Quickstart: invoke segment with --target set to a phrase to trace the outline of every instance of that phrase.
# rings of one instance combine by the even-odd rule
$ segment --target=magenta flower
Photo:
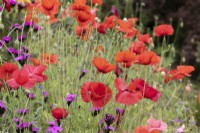
[[[153,118],[151,118],[147,120],[147,124],[149,125],[147,125],[149,129],[149,131],[158,130],[163,132],[166,131],[167,127],[167,124],[165,123],[161,120],[157,120]]]
[[[183,124],[182,126],[177,129],[176,129],[175,133],[184,133],[185,125]]]

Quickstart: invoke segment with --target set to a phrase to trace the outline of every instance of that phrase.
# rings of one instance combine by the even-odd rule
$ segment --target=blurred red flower
[[[172,35],[174,31],[173,27],[171,25],[167,24],[162,24],[157,26],[156,26],[154,30],[154,32],[155,36],[161,37],[160,36]]]
[[[138,35],[137,39],[142,42],[146,44],[151,44],[153,40],[152,39],[149,34],[143,34],[145,35],[139,34],[141,35]]]
[[[11,8],[11,5],[10,0],[3,0],[3,4],[5,5],[5,10],[6,8],[7,12],[10,12]]]
[[[92,61],[93,65],[95,66],[99,73],[100,72],[106,74],[107,73],[115,70],[116,66],[117,65],[113,65],[109,63],[103,58],[94,58]]]
[[[47,64],[57,64],[58,62],[57,55],[55,54],[51,54],[43,53],[40,57],[42,62],[46,63]]]
[[[117,78],[116,78],[114,82],[114,85],[118,92],[119,93],[117,93],[115,98],[116,102],[123,104],[130,105],[132,105],[138,102],[142,99],[142,93],[140,91],[136,91],[137,84],[136,86],[135,82],[130,83],[128,87],[126,87],[125,83],[121,80],[123,79]]]
[[[144,43],[139,41],[135,42],[131,42],[131,47],[130,45],[129,51],[130,51],[136,54],[140,54],[147,50],[147,49]]]
[[[67,112],[65,108],[55,108],[51,110],[52,116],[56,119],[58,120],[66,118],[68,116],[69,112]]]
[[[141,92],[144,98],[150,99],[151,100],[155,102],[157,102],[160,97],[161,97],[161,93],[157,90],[150,86],[142,79],[132,79],[132,83],[136,84],[136,90]]]
[[[111,99],[112,93],[111,89],[102,83],[100,82],[87,82],[83,84],[81,88],[81,93],[82,99],[84,102],[88,102],[92,101],[93,106],[96,107],[104,107],[109,101]]]
[[[95,5],[95,4],[102,5],[103,4],[103,0],[91,0],[91,3]]]
[[[123,66],[129,68],[136,59],[136,55],[133,53],[129,51],[123,51],[119,52],[115,55],[114,60],[118,63],[123,63]]]
[[[160,62],[160,58],[155,52],[151,51],[146,51],[142,53],[137,56],[137,61],[136,62],[143,65],[158,65]]]
[[[13,63],[3,63],[0,67],[0,78],[6,80],[12,78],[12,73],[19,68]]]

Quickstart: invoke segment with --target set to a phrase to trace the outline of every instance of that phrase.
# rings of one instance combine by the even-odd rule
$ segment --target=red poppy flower
[[[150,133],[148,127],[146,126],[140,126],[135,128],[133,133]]]
[[[13,63],[5,63],[1,65],[0,70],[0,78],[6,80],[12,78],[12,73],[19,68]]]
[[[13,78],[8,80],[7,81],[8,85],[12,88],[16,89],[20,87],[21,86],[27,89],[29,89],[33,88],[33,85],[34,87],[36,81],[35,79],[30,77],[29,74],[29,72],[27,70],[23,69],[18,69],[14,71],[12,75]]]
[[[41,64],[41,61],[35,58],[30,58],[30,62],[31,61],[33,65],[37,66]]]
[[[42,62],[45,62],[47,64],[57,64],[58,62],[57,55],[55,54],[51,54],[43,53],[40,57]]]
[[[77,11],[89,11],[90,10],[90,6],[86,5],[86,0],[75,0],[73,4],[70,4],[70,10],[76,11],[75,12],[75,14],[73,15],[75,15]]]
[[[67,112],[65,108],[55,108],[51,110],[52,116],[56,119],[58,120],[63,119],[67,117],[69,113]]]
[[[95,5],[95,4],[102,5],[103,4],[103,0],[91,0],[91,3]]]
[[[144,52],[139,55],[138,55],[136,63],[137,61],[139,64],[146,65],[158,65],[160,62],[160,58],[157,54],[152,51],[146,51]]]
[[[75,31],[76,35],[81,36],[79,37],[83,40],[87,40],[90,36],[92,31],[93,30],[91,26],[87,26],[83,27],[77,26],[75,29]]]
[[[97,29],[97,31],[101,34],[106,34],[106,28],[104,24],[98,24]]]
[[[116,78],[114,82],[115,88],[117,89],[118,93],[117,93],[115,98],[116,102],[123,104],[130,105],[132,105],[138,102],[142,99],[142,93],[140,91],[136,91],[136,89],[137,85],[134,82],[130,83],[128,87],[126,87],[125,83],[121,80],[123,79],[117,78]]]
[[[149,34],[143,34],[145,35],[139,34],[141,35],[138,35],[137,39],[142,42],[146,44],[151,44],[153,40],[152,39]]]
[[[136,28],[132,28],[132,31],[130,32],[126,32],[128,33],[124,34],[124,38],[133,38],[134,36],[139,34],[139,32]]]
[[[195,70],[196,69],[192,66],[177,66],[177,69],[172,69],[168,72],[166,74],[164,80],[165,83],[167,83],[171,80],[178,80],[182,79],[186,76],[192,76],[189,74]]]
[[[78,13],[77,11],[76,19],[78,23],[79,26],[82,27],[89,25],[91,22],[91,24],[94,23],[95,19],[95,14],[93,14],[89,11],[79,11]]]
[[[59,7],[61,4],[59,0],[41,0],[41,4],[40,2],[36,7],[37,10],[48,16],[51,16],[57,14],[59,10]]]
[[[115,70],[116,66],[108,63],[104,58],[94,58],[92,61],[93,65],[97,68],[98,72],[104,73],[105,74],[114,70]]]
[[[118,17],[114,15],[107,17],[106,18],[104,23],[103,21],[103,25],[105,26],[105,28],[111,29],[115,26],[118,19]]]
[[[132,83],[136,84],[137,86],[136,85],[136,90],[141,92],[144,98],[150,99],[151,100],[155,102],[157,102],[160,97],[161,97],[161,93],[157,90],[153,88],[146,83],[145,82],[143,79],[132,79]]]
[[[157,26],[156,26],[154,30],[154,32],[155,36],[161,37],[160,36],[172,35],[174,31],[173,27],[171,25],[167,24],[162,24]]]
[[[24,65],[23,69],[27,70],[29,73],[29,77],[35,79],[36,82],[39,83],[47,80],[47,76],[45,75],[43,75],[43,73],[46,69],[46,66],[42,65],[36,66],[28,65]]]
[[[131,47],[130,45],[129,51],[130,51],[136,54],[140,54],[147,50],[147,49],[144,43],[139,41],[135,42],[131,42]]]
[[[135,56],[132,52],[128,51],[120,51],[122,52],[119,52],[115,55],[114,60],[118,63],[123,63],[123,66],[127,67],[128,69],[136,59],[136,54]]]
[[[11,9],[11,5],[10,0],[3,0],[3,4],[5,5],[5,8],[9,13]]]
[[[104,107],[109,101],[111,99],[112,93],[111,89],[102,83],[100,82],[87,82],[83,84],[81,88],[81,93],[82,99],[84,102],[88,102],[92,101],[93,106],[96,107]]]

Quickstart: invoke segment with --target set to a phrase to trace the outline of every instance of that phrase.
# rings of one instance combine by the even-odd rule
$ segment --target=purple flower
[[[57,125],[55,121],[51,122],[48,122],[49,126],[46,131],[52,133],[60,133],[63,129],[59,126]]]
[[[26,37],[25,35],[22,35],[18,36],[18,38],[19,41],[23,41],[27,38]]]
[[[5,43],[3,40],[0,40],[0,48],[2,48]]]
[[[17,4],[16,0],[10,0],[10,2],[11,6],[15,6]]]
[[[22,26],[20,24],[16,23],[17,24],[13,24],[8,28],[13,29],[20,31],[22,30]]]
[[[86,76],[85,75],[88,71],[86,69],[82,69],[81,71],[81,75],[79,77],[79,81],[82,77]]]
[[[123,115],[124,114],[124,110],[120,108],[116,108],[116,114]]]
[[[28,93],[26,94],[29,99],[31,100],[35,99],[35,97],[34,93]]]
[[[112,124],[114,122],[115,118],[115,117],[109,114],[105,114],[104,118],[103,118],[105,122],[108,126]]]
[[[6,110],[6,106],[4,105],[3,101],[0,100],[0,117],[4,115],[2,114],[4,114]]]
[[[3,9],[2,6],[1,8],[0,6],[0,13]]]
[[[92,108],[94,109],[88,108],[89,111],[93,110],[92,111],[92,116],[94,116],[94,117],[98,114],[100,113],[101,108],[95,107]]]
[[[28,129],[29,127],[29,123],[24,122],[20,122],[22,123],[16,124],[16,132],[19,133],[23,133],[25,129]]]
[[[33,31],[36,32],[43,29],[41,28],[43,27],[41,27],[37,25],[36,25],[33,27]]]
[[[49,92],[45,91],[43,92],[44,100],[45,104],[46,103],[48,99],[48,93]]]
[[[3,40],[5,43],[9,43],[11,39],[10,38],[9,36],[5,36],[4,38],[3,36]]]
[[[31,130],[32,133],[38,133],[39,132],[39,128],[33,127]]]
[[[119,12],[116,6],[114,5],[112,5],[111,11],[112,15],[116,15],[118,17],[119,16]]]
[[[103,130],[105,133],[109,133],[111,131],[115,131],[115,128],[111,126],[104,126]]]
[[[24,23],[24,26],[27,28],[33,27],[34,26],[34,22],[30,21],[28,21]]]
[[[69,107],[70,105],[74,100],[77,95],[75,94],[68,94],[66,98],[65,99],[68,105]]]
[[[19,109],[18,111],[21,115],[25,115],[28,114],[29,110],[27,109]]]
[[[177,129],[176,129],[175,133],[184,133],[185,125],[183,124],[182,126]]]

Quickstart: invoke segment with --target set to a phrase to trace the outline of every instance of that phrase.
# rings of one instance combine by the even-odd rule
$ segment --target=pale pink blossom
[[[153,118],[151,118],[147,120],[147,125],[148,123],[147,127],[149,128],[149,131],[158,130],[163,132],[166,131],[167,127],[167,124],[165,123],[161,120],[157,120]]]

